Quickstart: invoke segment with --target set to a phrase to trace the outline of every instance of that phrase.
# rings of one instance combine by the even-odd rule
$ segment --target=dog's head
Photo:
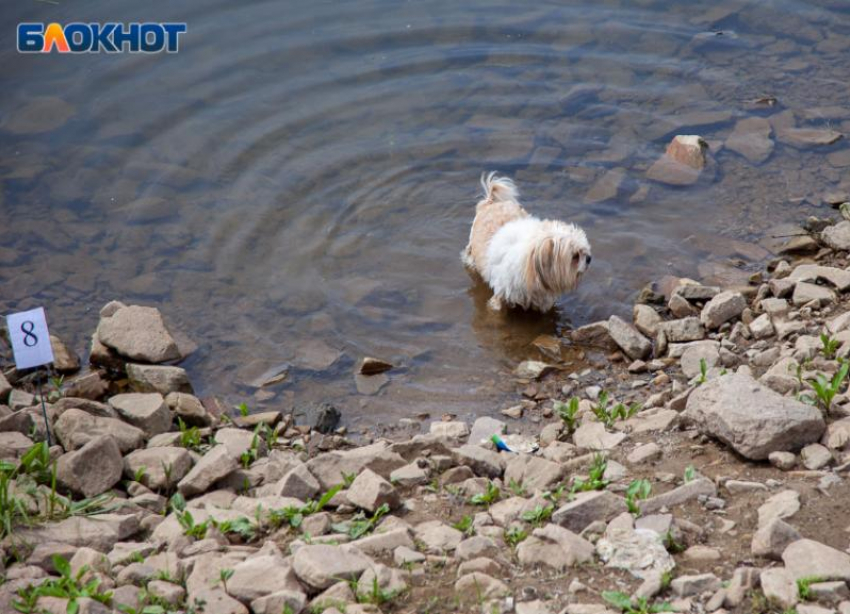
[[[592,259],[590,245],[585,233],[582,229],[574,225],[556,221],[544,222],[543,228],[530,251],[526,265],[526,280],[531,294],[542,294],[559,295],[576,288]]]

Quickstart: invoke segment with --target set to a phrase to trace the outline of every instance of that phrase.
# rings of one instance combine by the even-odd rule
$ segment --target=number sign
[[[17,370],[21,370],[52,363],[54,359],[48,331],[44,309],[42,307],[23,312],[8,315],[6,318],[9,335],[12,345]]]

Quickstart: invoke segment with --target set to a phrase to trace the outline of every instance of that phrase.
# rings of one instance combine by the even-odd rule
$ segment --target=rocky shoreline
[[[813,614],[850,613],[847,502],[850,498],[850,408],[845,360],[850,354],[850,222],[808,221],[818,231],[788,240],[787,259],[774,261],[745,288],[721,288],[672,279],[643,291],[630,323],[616,316],[572,331],[569,339],[539,339],[540,358],[516,367],[523,403],[503,411],[507,422],[484,416],[471,425],[455,420],[431,422],[416,436],[356,446],[337,425],[332,408],[324,408],[303,425],[280,411],[252,415],[194,395],[187,373],[176,364],[192,350],[190,341],[170,330],[156,308],[106,304],[92,342],[89,371],[47,384],[45,397],[52,447],[30,374],[0,373],[0,573],[0,612],[283,614],[304,612],[493,612],[591,614],[614,612],[792,612]],[[561,349],[581,350],[595,368],[564,376]],[[56,370],[77,373],[79,360],[55,337]],[[377,361],[362,373],[372,378],[389,366]]]

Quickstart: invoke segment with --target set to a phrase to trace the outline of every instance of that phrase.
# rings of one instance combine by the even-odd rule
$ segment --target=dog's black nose
[[[592,257],[589,253],[586,257],[586,264],[588,265],[590,264],[592,260]]]

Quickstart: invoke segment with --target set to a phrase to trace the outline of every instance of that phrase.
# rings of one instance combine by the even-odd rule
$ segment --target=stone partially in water
[[[833,130],[825,129],[801,128],[792,128],[778,132],[778,137],[781,141],[796,147],[800,148],[812,146],[822,146],[834,144],[844,136],[840,133]]]
[[[689,185],[695,183],[706,165],[706,159],[705,152],[708,147],[706,142],[697,135],[677,135],[672,140],[665,152],[650,168],[647,172],[647,177],[652,180],[671,185]]]
[[[827,228],[822,232],[821,237],[824,242],[833,249],[841,251],[846,251],[850,250],[850,221],[843,221],[838,224]]]
[[[102,344],[112,349],[122,356],[135,360],[151,363],[160,363],[179,359],[180,355],[177,344],[166,326],[158,309],[150,307],[136,306],[119,307],[111,316],[101,318],[95,335]]]
[[[337,427],[341,419],[341,413],[334,405],[326,402],[320,404],[303,407],[296,410],[295,415],[300,417],[304,416],[304,422],[314,430],[325,434],[333,432]]]

